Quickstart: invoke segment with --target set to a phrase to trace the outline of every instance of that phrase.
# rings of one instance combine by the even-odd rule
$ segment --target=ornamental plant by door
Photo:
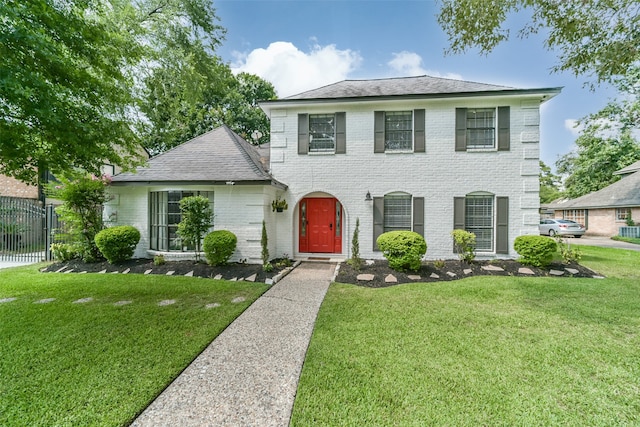
[[[278,199],[272,201],[272,211],[277,212],[283,212],[283,211],[288,209],[288,205],[285,199],[282,199],[278,198]]]

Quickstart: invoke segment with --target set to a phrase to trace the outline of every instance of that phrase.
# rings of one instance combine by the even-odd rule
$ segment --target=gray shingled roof
[[[630,207],[640,206],[640,172],[635,172],[600,190],[588,194],[575,199],[566,200],[552,203],[549,208],[558,210],[571,209],[576,209]]]
[[[614,175],[627,175],[631,173],[633,173],[637,171],[640,171],[640,161],[638,161],[622,169],[615,172],[614,171]]]
[[[414,95],[427,94],[461,93],[512,90],[516,89],[511,87],[426,76],[362,80],[346,80],[285,98],[285,100],[368,97]]]
[[[136,172],[127,172],[119,174],[113,177],[113,184],[140,182],[218,183],[219,184],[231,181],[238,184],[245,183],[257,183],[272,184],[285,187],[269,174],[262,163],[258,152],[255,148],[226,126],[221,126],[150,159],[146,166],[138,168]]]

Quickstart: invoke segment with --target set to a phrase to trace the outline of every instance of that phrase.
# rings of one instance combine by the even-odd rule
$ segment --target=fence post
[[[46,261],[52,261],[51,243],[52,245],[53,231],[54,226],[53,223],[53,218],[55,214],[54,207],[52,204],[46,205],[45,222],[45,257]]]

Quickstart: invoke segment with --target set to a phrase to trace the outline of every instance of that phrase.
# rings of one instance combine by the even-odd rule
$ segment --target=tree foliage
[[[180,200],[179,206],[182,217],[181,221],[178,225],[177,232],[178,236],[182,239],[185,244],[195,246],[196,260],[198,259],[202,240],[205,234],[213,225],[213,213],[210,204],[209,199],[203,196],[189,196]]]
[[[255,76],[245,75],[233,76],[229,67],[214,54],[226,31],[220,26],[211,0],[2,0],[0,4],[0,172],[35,184],[39,170],[48,170],[58,175],[80,168],[97,174],[102,164],[109,163],[127,168],[138,164],[141,143],[157,153],[225,123],[249,140],[255,129],[264,134],[261,143],[269,139],[267,118],[257,106],[256,99],[272,99],[276,95],[271,85]]]
[[[131,91],[133,79],[127,71],[143,57],[143,48],[136,39],[135,32],[124,31],[121,23],[107,19],[110,9],[106,3],[92,0],[74,0],[55,2],[47,0],[3,0],[0,4],[0,172],[35,184],[38,175],[37,168],[45,168],[57,172],[66,172],[78,167],[97,173],[104,161],[125,166],[133,160],[138,139],[130,125],[129,108],[135,101]]]
[[[444,0],[437,20],[448,35],[451,44],[450,51],[454,53],[463,53],[475,46],[486,55],[501,42],[506,40],[511,36],[509,28],[505,28],[505,22],[509,13],[525,10],[531,11],[530,21],[518,31],[521,38],[544,30],[548,32],[544,47],[558,52],[558,62],[554,67],[554,71],[569,71],[577,75],[592,75],[596,82],[610,81],[617,76],[625,75],[628,69],[640,59],[640,5],[637,1],[623,0],[554,1],[542,0],[508,0],[496,1],[474,0]]]
[[[540,203],[549,203],[561,197],[563,194],[560,189],[562,184],[561,181],[561,177],[553,173],[550,167],[540,160],[540,172],[539,176],[540,184]]]

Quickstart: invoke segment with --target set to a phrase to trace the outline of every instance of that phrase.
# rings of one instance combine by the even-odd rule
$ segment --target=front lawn
[[[198,278],[110,274],[81,274],[39,273],[36,266],[0,270],[0,299],[17,298],[0,304],[0,425],[27,426],[126,425],[141,411],[230,323],[268,288],[260,283],[218,281]],[[216,303],[221,306],[209,308],[205,305]],[[56,298],[50,302],[40,302],[51,298]],[[234,303],[236,298],[245,300]]]
[[[640,418],[640,253],[613,249],[582,247],[584,264],[609,278],[605,279],[565,278],[478,277],[452,282],[410,284],[381,289],[373,289],[341,284],[332,284],[321,308],[303,370],[292,417],[292,425],[377,425],[414,426],[543,425],[572,426],[639,425]]]

